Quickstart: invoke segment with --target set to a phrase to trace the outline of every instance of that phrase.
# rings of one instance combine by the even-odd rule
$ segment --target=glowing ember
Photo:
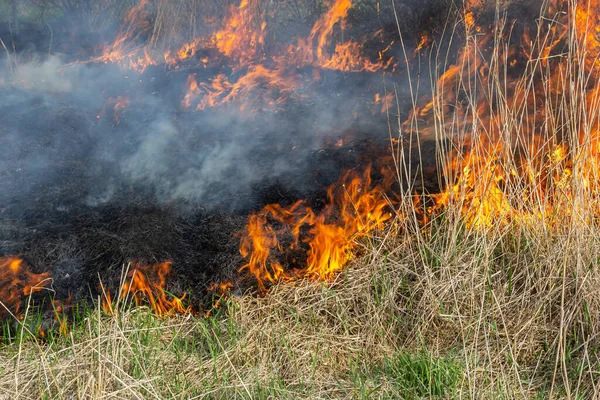
[[[216,294],[221,296],[225,296],[228,292],[230,292],[233,287],[233,283],[231,282],[224,282],[220,283],[212,283],[207,289],[208,291]]]

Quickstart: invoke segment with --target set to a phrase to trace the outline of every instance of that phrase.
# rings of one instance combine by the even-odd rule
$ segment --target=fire
[[[343,30],[347,14],[352,5],[351,0],[335,0],[330,9],[315,23],[307,40],[299,40],[298,46],[299,50],[299,56],[302,64],[309,65],[315,62],[321,62],[326,61],[327,49],[331,35],[336,24],[340,23]],[[313,48],[313,42],[317,39],[316,49]]]
[[[345,19],[352,4],[351,0],[336,0],[326,14],[315,23],[309,37],[310,42],[317,38],[317,43],[316,55],[318,59],[322,58],[330,36],[336,24],[341,23],[341,28],[344,29],[345,25]]]
[[[284,102],[296,87],[294,76],[285,76],[285,71],[268,69],[260,64],[252,67],[236,81],[232,83],[224,74],[220,74],[208,83],[198,83],[193,75],[188,76],[188,88],[182,104],[185,108],[191,107],[193,102],[198,99],[196,109],[201,110],[211,107],[215,107],[225,104],[229,104],[241,99],[252,100],[253,95],[261,99],[263,104],[271,106]],[[240,107],[242,111],[252,102],[244,101]],[[258,92],[257,87],[264,90]]]
[[[206,319],[212,316],[215,310],[218,310],[222,305],[222,300],[228,297],[234,285],[229,281],[220,283],[214,283],[210,284],[207,290],[212,293],[218,297],[214,303],[212,304],[212,308],[205,311],[204,316]]]
[[[215,283],[212,283],[207,289],[208,291],[219,295],[222,296],[226,295],[233,287],[233,283],[229,281],[225,282]]]
[[[345,28],[347,15],[353,4],[351,0],[334,0],[326,13],[316,21],[308,38],[297,38],[297,43],[280,49],[275,57],[265,53],[265,43],[267,35],[266,17],[256,2],[251,0],[242,0],[238,6],[231,6],[222,22],[222,28],[207,36],[196,37],[175,50],[168,48],[163,52],[161,61],[170,69],[179,69],[182,63],[193,58],[201,51],[212,54],[195,60],[197,66],[205,67],[223,57],[234,71],[242,71],[241,77],[234,82],[226,75],[222,73],[203,82],[191,82],[191,74],[186,87],[187,91],[182,102],[183,107],[200,110],[237,101],[249,102],[257,98],[264,99],[265,104],[271,107],[285,100],[287,95],[310,83],[311,77],[299,78],[298,68],[310,66],[315,68],[351,72],[381,72],[394,67],[394,58],[384,56],[393,43],[385,44],[379,52],[379,59],[374,61],[362,56],[363,44],[353,41],[334,43],[335,27]],[[93,57],[86,62],[111,63],[142,73],[150,66],[159,64],[159,59],[154,57],[149,44],[138,43],[149,28],[148,13],[145,8],[149,0],[143,0],[129,10],[113,43],[104,47],[100,56]],[[313,79],[318,79],[318,72]],[[248,108],[242,104],[241,109]]]
[[[386,62],[381,61],[375,62],[360,57],[362,46],[356,42],[348,42],[335,45],[335,51],[330,57],[322,61],[320,65],[322,68],[327,69],[343,71],[359,71],[376,72],[385,69],[390,66],[393,60],[391,58]]]
[[[126,108],[130,102],[129,96],[120,96],[116,98],[110,97],[109,98],[96,118],[100,119],[106,112],[107,108],[111,107],[113,110],[113,117],[116,125],[120,124],[120,118],[122,113]]]
[[[171,49],[167,49],[164,53],[164,61],[167,66],[174,69],[178,68],[178,64],[182,62],[195,56],[199,49],[204,46],[205,39],[199,37],[194,39],[190,42],[186,43],[178,50],[173,54],[172,53]]]
[[[314,210],[303,201],[299,201],[288,207],[272,204],[267,206],[259,212],[250,216],[240,241],[240,252],[247,262],[240,271],[246,270],[256,278],[261,292],[266,291],[268,285],[280,281],[288,281],[305,276],[311,279],[327,280],[341,270],[352,257],[357,245],[356,240],[371,234],[378,229],[383,229],[386,223],[393,215],[390,203],[385,196],[381,185],[372,185],[371,168],[367,168],[362,175],[354,172],[348,172],[343,175],[339,184],[329,188],[327,193],[328,203],[320,212]],[[288,252],[293,253],[302,248],[307,248],[306,260],[297,262],[298,266],[293,271],[284,270],[282,257]]]
[[[113,44],[105,46],[100,56],[91,58],[88,62],[103,63],[114,63],[141,73],[150,65],[156,65],[156,62],[150,54],[148,47],[137,45],[143,33],[147,31],[150,25],[145,8],[149,0],[140,0],[140,2],[129,10],[126,15],[120,30]]]
[[[177,69],[179,63],[191,58],[200,50],[214,48],[223,56],[229,57],[234,69],[252,64],[258,59],[262,58],[267,26],[263,16],[257,11],[259,6],[248,0],[242,0],[239,6],[230,5],[228,14],[222,22],[223,28],[219,30],[209,37],[196,37],[175,52],[168,48],[164,53],[164,62],[171,68]],[[201,59],[202,64],[208,63],[209,59]]]
[[[394,103],[394,93],[390,92],[382,96],[379,92],[375,94],[373,104],[375,106],[379,106],[379,110],[378,110],[381,114],[385,114],[392,106]],[[373,114],[377,111],[374,109]]]
[[[349,9],[352,5],[351,0],[336,0],[327,13],[316,22],[307,39],[298,39],[297,45],[288,47],[281,56],[273,57],[268,66],[263,49],[265,41],[266,23],[256,21],[251,5],[247,0],[243,0],[238,8],[230,8],[230,15],[224,22],[225,27],[214,35],[213,42],[220,53],[230,58],[234,70],[245,71],[234,83],[224,74],[220,74],[206,82],[196,82],[196,76],[190,75],[186,87],[186,93],[182,102],[182,107],[200,110],[240,101],[242,110],[248,109],[248,105],[258,98],[268,107],[272,107],[283,102],[300,88],[310,83],[310,77],[301,77],[295,69],[306,66],[343,71],[357,71],[376,72],[385,70],[393,64],[393,58],[385,59],[384,54],[391,45],[380,51],[379,60],[375,62],[361,56],[362,45],[352,41],[336,44],[333,52],[329,53],[334,27],[339,24],[343,26]],[[193,53],[186,44],[184,54]],[[205,41],[197,41],[193,43],[205,43]]]
[[[420,103],[402,127],[407,131],[415,119],[428,121],[419,136],[446,138],[453,143],[451,152],[442,160],[445,184],[439,194],[415,196],[415,209],[423,224],[445,211],[455,211],[469,229],[482,230],[514,224],[545,224],[554,228],[575,217],[587,224],[595,220],[600,213],[600,120],[600,79],[598,57],[600,53],[599,5],[577,5],[570,14],[561,14],[556,23],[543,27],[548,40],[534,42],[525,28],[520,48],[510,43],[512,31],[500,31],[477,24],[481,2],[471,2],[464,12],[465,43],[455,62],[443,70],[435,85],[434,96]],[[330,187],[327,206],[318,213],[301,200],[288,207],[273,204],[250,216],[241,240],[240,251],[246,262],[242,269],[256,278],[261,292],[277,281],[289,281],[302,277],[327,280],[351,260],[357,239],[377,229],[382,229],[391,218],[391,207],[382,194],[390,185],[379,185],[372,189],[368,172],[361,177],[346,173],[344,197]],[[316,24],[310,39],[320,37],[316,32],[330,32],[333,26],[345,18],[348,2],[338,1],[333,9]],[[310,52],[310,40],[302,43],[295,59],[309,64],[324,55],[327,41],[320,41],[316,52]],[[577,105],[581,118],[575,122],[561,115],[563,108],[553,109],[557,97],[573,108]],[[506,60],[506,66],[530,68],[518,78],[511,77],[497,60]],[[377,94],[374,101],[376,105],[388,103],[393,99]],[[582,63],[563,54],[567,45]],[[489,76],[498,76],[507,86],[498,86]],[[576,79],[585,75],[585,85]],[[568,92],[573,87],[582,92]],[[423,48],[429,39],[422,39]],[[495,41],[503,44],[494,48]]]
[[[449,210],[456,211],[469,229],[483,229],[543,219],[546,224],[555,224],[562,215],[574,214],[578,193],[584,193],[587,206],[593,211],[587,221],[600,214],[600,118],[600,7],[595,3],[574,4],[567,12],[551,1],[548,5],[549,18],[537,28],[523,27],[522,36],[516,39],[515,27],[501,17],[495,26],[485,26],[480,17],[485,1],[467,1],[460,20],[464,48],[446,56],[452,64],[436,72],[431,96],[418,101],[402,128],[406,132],[419,124],[418,135],[422,139],[448,140],[452,145],[446,158],[440,160],[444,183],[440,193],[415,196],[415,207],[424,210],[419,216],[425,221]],[[366,40],[343,40],[352,0],[334,0],[305,37],[296,37],[290,45],[274,45],[277,55],[267,54],[267,15],[253,0],[242,0],[228,9],[220,27],[203,37],[195,38],[176,50],[168,49],[162,55],[168,68],[179,68],[182,62],[197,59],[202,67],[216,60],[225,60],[228,66],[209,78],[189,73],[181,107],[196,110],[236,104],[241,110],[276,107],[321,77],[323,70],[372,73],[394,71],[394,59],[385,55],[392,45],[383,43],[377,61],[363,56]],[[329,280],[350,261],[357,248],[357,240],[385,227],[395,212],[385,194],[390,184],[373,184],[370,168],[362,174],[347,171],[338,184],[328,189],[327,204],[318,211],[301,199],[290,206],[271,204],[251,215],[241,236],[240,251],[246,262],[241,269],[255,277],[263,293],[273,283],[301,278]],[[142,72],[149,66],[157,64],[148,45],[137,43],[148,26],[144,0],[130,10],[116,39],[94,62],[111,62]],[[159,314],[188,311],[177,297],[167,296],[163,288],[172,264],[167,262],[151,266],[133,265],[118,297],[147,303]],[[385,113],[395,104],[393,92],[373,96],[372,110]],[[434,45],[434,37],[424,32],[416,44],[415,54]],[[113,105],[116,122],[128,103],[128,97],[107,102]],[[581,120],[574,121],[566,110],[578,107]],[[210,290],[226,292],[230,286],[215,287]],[[105,305],[110,311],[110,294]],[[341,138],[335,145],[344,146]]]
[[[418,53],[422,50],[430,47],[433,41],[431,37],[428,32],[423,32],[425,33],[422,33],[418,44],[414,52],[414,55]]]
[[[186,85],[187,89],[187,92],[181,105],[185,108],[189,108],[192,106],[192,102],[198,97],[200,96],[201,92],[200,88],[196,80],[196,75],[191,73],[188,77]]]
[[[38,274],[31,272],[22,259],[15,257],[6,257],[0,257],[0,301],[2,304],[0,311],[0,316],[4,316],[8,313],[18,314],[20,312],[24,298],[38,292],[42,291],[50,282],[50,273],[46,272]]]
[[[230,7],[230,15],[224,22],[224,28],[215,33],[213,38],[217,49],[224,55],[230,57],[234,57],[234,61],[243,65],[260,57],[264,46],[266,29],[266,22],[254,21],[257,19],[249,0],[242,0],[238,8]],[[258,8],[255,4],[253,8]]]
[[[598,210],[599,178],[597,172],[600,165],[598,107],[600,95],[597,57],[600,47],[597,24],[600,13],[600,7],[586,3],[573,8],[570,13],[557,13],[557,22],[543,27],[543,41],[531,41],[532,34],[525,29],[520,47],[500,45],[493,56],[489,51],[493,40],[510,43],[510,34],[488,28],[489,34],[477,22],[477,4],[470,4],[465,13],[466,42],[455,63],[447,68],[437,82],[436,96],[417,109],[415,114],[437,128],[438,133],[452,140],[454,147],[443,168],[447,184],[441,193],[430,196],[435,204],[427,209],[431,216],[448,209],[458,209],[461,217],[470,228],[481,229],[513,223],[525,224],[540,221],[552,226],[579,213],[581,221],[590,222]],[[571,107],[577,107],[584,117],[568,127],[559,125],[564,117],[555,109],[554,96],[560,96]],[[512,67],[528,65],[523,77],[512,78],[492,63],[496,57]],[[500,89],[488,90],[494,86],[488,78],[495,73],[508,83]],[[578,88],[579,94],[569,91],[579,83],[577,74],[586,74],[586,83]],[[576,204],[585,204],[587,211],[575,212]],[[549,12],[556,12],[556,4],[550,3]],[[576,58],[576,63],[565,52],[565,47]],[[475,32],[483,34],[476,39],[469,36]],[[584,196],[586,200],[578,203],[577,196]],[[503,91],[500,98],[495,90]],[[468,92],[465,87],[475,88]]]
[[[380,51],[380,58],[379,62],[373,62],[361,56],[363,46],[356,42],[351,41],[336,44],[334,52],[330,53],[329,49],[335,26],[339,25],[343,31],[348,13],[353,4],[351,0],[335,0],[330,8],[314,25],[309,36],[305,39],[299,38],[297,45],[288,47],[286,55],[278,60],[287,64],[294,64],[300,67],[308,65],[325,69],[353,72],[363,71],[372,72],[383,71],[393,63],[393,59],[384,61],[382,56],[389,48]]]
[[[190,308],[183,305],[185,298],[185,294],[180,298],[168,294],[165,289],[166,283],[166,277],[172,272],[172,263],[167,261],[153,265],[143,265],[136,262],[131,262],[129,266],[127,276],[120,289],[119,299],[133,299],[136,305],[147,304],[157,315],[162,316],[174,313],[190,313]],[[113,309],[112,297],[108,291],[104,297],[102,302],[102,306],[105,312],[112,313]]]

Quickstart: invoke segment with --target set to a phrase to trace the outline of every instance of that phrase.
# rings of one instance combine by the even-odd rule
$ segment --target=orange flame
[[[235,56],[234,61],[244,64],[258,57],[260,58],[265,39],[266,22],[255,21],[256,19],[249,0],[242,0],[238,8],[230,7],[230,15],[224,22],[224,28],[216,33],[213,38],[217,49],[226,56],[230,57]]]
[[[145,8],[149,0],[141,0],[138,4],[128,10],[115,41],[110,45],[103,48],[102,55],[92,58],[86,62],[110,63],[114,63],[126,68],[132,69],[138,72],[142,73],[148,66],[157,64],[150,54],[147,47],[141,46],[136,43],[140,38],[143,33],[147,31],[150,26]]]
[[[422,50],[427,48],[431,46],[433,40],[429,34],[429,33],[425,32],[423,33],[422,33],[418,44],[414,52],[416,54],[420,52]]]
[[[378,105],[380,106],[378,111],[382,114],[384,114],[391,108],[394,103],[394,93],[390,92],[388,92],[388,93],[382,96],[379,92],[375,94],[373,103],[374,105]],[[374,115],[375,114],[375,110],[373,110]]]
[[[515,222],[527,225],[541,217],[550,224],[574,213],[573,204],[577,204],[576,189],[585,194],[585,205],[593,214],[578,217],[590,221],[600,215],[600,97],[600,41],[599,37],[600,5],[582,5],[548,28],[548,40],[533,42],[525,34],[520,55],[515,49],[503,45],[496,47],[494,41],[510,40],[511,31],[505,33],[492,30],[487,35],[477,21],[481,1],[471,1],[465,11],[466,42],[455,63],[446,68],[436,83],[433,97],[421,104],[404,126],[407,130],[414,118],[427,121],[429,126],[418,132],[423,138],[432,127],[453,142],[453,149],[444,166],[446,184],[441,193],[429,196],[426,204],[417,195],[413,204],[423,224],[439,213],[452,207],[469,228],[483,229]],[[369,173],[361,177],[346,175],[342,181],[347,183],[345,196],[334,195],[333,189],[329,190],[328,205],[319,214],[301,200],[288,207],[273,204],[250,216],[241,239],[240,251],[247,263],[241,268],[255,277],[262,292],[272,283],[306,277],[313,279],[328,279],[348,262],[356,245],[354,239],[380,228],[390,219],[389,204],[381,193],[389,184],[370,189]],[[563,101],[583,102],[582,123],[568,136],[562,132],[572,121],[567,122],[544,105],[553,101],[554,94]],[[348,2],[338,1],[337,14],[332,11],[323,17],[332,23],[319,22],[309,40],[319,37],[316,32],[328,32],[345,17]],[[495,60],[506,60],[506,65],[516,66],[519,58],[526,65],[541,65],[543,69],[530,71],[521,78],[512,78],[502,69],[492,64]],[[324,40],[319,42],[318,51],[312,52],[308,42],[302,42],[295,59],[309,64],[326,54]],[[564,77],[575,79],[579,76],[586,77],[579,96],[572,100]],[[556,54],[574,38],[578,41],[571,49],[583,63]],[[489,78],[494,72],[508,83],[501,91],[501,100]],[[306,260],[288,260],[295,250],[306,250]],[[388,103],[392,99],[377,95],[374,104]],[[511,120],[515,109],[519,112],[518,119]],[[283,266],[299,265],[291,271]]]
[[[383,56],[391,48],[392,42],[379,51],[379,59],[374,61],[362,56],[363,44],[353,41],[333,43],[335,26],[344,28],[347,15],[352,5],[352,0],[334,0],[327,12],[317,20],[307,38],[298,38],[296,45],[289,46],[277,55],[268,57],[265,53],[265,40],[267,32],[266,16],[254,0],[241,0],[239,6],[230,6],[221,28],[211,35],[195,38],[184,44],[177,50],[168,49],[163,52],[162,59],[168,69],[178,69],[184,61],[191,59],[202,50],[211,55],[195,61],[200,66],[212,65],[214,58],[225,58],[234,71],[246,71],[234,83],[225,74],[220,74],[206,82],[197,82],[190,76],[182,104],[183,108],[200,110],[242,100],[241,109],[249,109],[248,104],[260,98],[270,109],[279,104],[303,85],[310,82],[310,76],[301,76],[296,69],[307,66],[324,69],[353,72],[376,72],[395,67],[393,57]],[[115,63],[124,68],[129,68],[141,73],[149,66],[158,64],[158,58],[154,59],[148,44],[138,43],[150,26],[146,9],[149,0],[142,0],[128,11],[113,44],[104,47],[101,55],[92,58],[86,62]],[[314,71],[313,79],[318,79],[318,71]],[[382,33],[377,32],[372,38],[376,37]]]
[[[109,98],[98,115],[97,116],[98,119],[105,115],[107,108],[112,106],[113,112],[113,117],[116,125],[120,124],[120,118],[122,113],[129,104],[130,103],[129,96],[120,96],[116,98],[110,97]]]
[[[50,283],[50,273],[46,272],[38,274],[30,272],[28,267],[24,263],[22,259],[15,257],[6,257],[0,257],[0,302],[4,305],[0,309],[0,317],[9,312],[17,315],[21,309],[24,298],[42,290]]]
[[[199,49],[206,46],[206,42],[205,38],[198,37],[187,43],[186,43],[178,50],[172,55],[170,48],[164,52],[164,60],[166,65],[172,68],[177,68],[177,65],[182,62],[193,57],[197,53]]]
[[[282,103],[296,87],[296,80],[294,76],[287,76],[283,70],[272,70],[260,65],[250,67],[236,82],[230,82],[224,74],[220,74],[208,83],[198,83],[193,75],[188,76],[187,92],[181,105],[188,109],[197,100],[196,109],[201,110],[208,108],[232,103],[237,100],[244,99],[240,106],[242,110],[247,108],[253,96],[260,98],[263,104],[270,106]],[[262,92],[256,89],[263,88]]]
[[[325,56],[325,48],[329,43],[329,39],[332,33],[334,26],[340,22],[342,30],[345,26],[345,22],[348,12],[352,5],[351,0],[335,0],[332,6],[325,15],[318,20],[315,24],[308,39],[308,43],[312,43],[316,36],[317,40],[316,56],[317,60],[323,60]],[[308,51],[311,56],[313,51]]]
[[[352,0],[335,0],[330,8],[314,25],[308,39],[298,39],[297,46],[289,46],[286,55],[278,59],[279,63],[292,64],[299,66],[312,65],[319,68],[343,71],[352,71],[357,72],[361,71],[374,72],[384,70],[394,63],[392,58],[384,62],[382,55],[388,50],[389,46],[380,52],[380,60],[375,63],[361,56],[363,45],[352,41],[336,44],[334,52],[330,54],[329,49],[335,26],[339,25],[342,30],[344,29],[347,15],[349,10],[352,6]]]
[[[221,296],[225,296],[233,287],[233,283],[228,281],[227,282],[215,283],[210,284],[207,290],[210,292],[217,294]]]
[[[136,305],[144,304],[148,304],[155,313],[160,316],[168,315],[174,313],[190,313],[190,308],[183,305],[185,294],[180,298],[168,294],[165,290],[166,282],[166,277],[172,272],[172,263],[169,261],[152,265],[142,265],[136,262],[132,262],[126,278],[121,287],[119,298],[124,299],[133,298]],[[110,293],[106,293],[103,299],[102,304],[104,311],[110,314],[113,310],[112,299]]]
[[[573,213],[577,190],[586,196],[586,206],[594,215],[599,212],[600,177],[597,172],[600,165],[600,122],[597,117],[600,94],[598,22],[600,18],[600,6],[596,4],[579,4],[567,13],[558,13],[553,2],[549,4],[549,12],[557,14],[557,22],[543,27],[542,35],[533,41],[526,29],[520,49],[503,45],[496,47],[497,54],[490,54],[489,49],[494,48],[493,41],[510,43],[510,34],[492,30],[484,35],[484,28],[477,24],[477,9],[482,3],[474,1],[466,7],[464,23],[467,33],[467,41],[455,64],[448,67],[438,80],[434,97],[415,111],[418,118],[426,120],[454,142],[454,149],[444,168],[448,184],[440,194],[431,196],[435,204],[427,210],[432,215],[453,206],[459,210],[460,216],[471,228],[484,228],[516,222],[525,223],[543,218],[550,225]],[[584,115],[579,126],[559,126],[564,117],[553,111],[553,96],[559,96]],[[517,67],[519,58],[522,65],[541,65],[543,69],[530,68],[521,77],[513,78],[501,69],[492,70],[494,60],[506,60],[506,66]],[[494,72],[508,83],[502,87],[501,99],[491,88],[489,77]],[[578,85],[577,77],[581,72],[588,78],[574,99],[569,85]],[[562,53],[566,47],[574,55],[576,62]],[[518,120],[511,120],[514,113],[521,113]],[[476,40],[469,35],[481,33]]]
[[[287,208],[273,203],[259,212],[250,216],[241,238],[240,252],[247,262],[239,271],[246,270],[256,278],[261,292],[266,292],[267,285],[280,281],[286,281],[305,276],[311,279],[328,279],[341,270],[352,257],[356,246],[356,240],[384,227],[385,222],[391,218],[390,204],[385,198],[382,187],[378,185],[372,186],[371,169],[367,168],[363,175],[350,172],[344,174],[339,185],[331,186],[328,191],[328,203],[321,212],[316,212],[303,201],[298,201]],[[284,252],[298,250],[302,246],[308,246],[307,257],[304,265],[292,271],[286,271],[279,257]],[[287,236],[289,244],[283,244]]]
[[[383,55],[391,46],[382,49],[378,62],[373,62],[361,56],[362,45],[352,41],[336,44],[334,52],[329,54],[328,49],[334,29],[337,24],[343,25],[349,9],[352,5],[351,0],[336,0],[327,13],[316,22],[307,40],[299,39],[297,46],[290,46],[280,57],[274,57],[275,67],[255,62],[265,59],[263,51],[266,23],[258,23],[251,10],[251,5],[247,0],[243,0],[238,8],[230,8],[230,15],[224,22],[225,27],[214,35],[213,40],[220,53],[231,58],[235,70],[246,68],[245,73],[233,83],[223,74],[219,74],[208,82],[197,82],[195,76],[190,75],[188,79],[186,93],[181,105],[185,108],[193,108],[200,110],[240,101],[242,110],[248,109],[250,104],[254,107],[256,98],[269,107],[273,107],[283,102],[306,81],[289,66],[294,65],[298,67],[309,65],[321,68],[344,71],[357,71],[376,72],[390,67],[393,62],[392,58],[385,59]],[[194,52],[186,45],[182,54],[170,60],[178,60]]]

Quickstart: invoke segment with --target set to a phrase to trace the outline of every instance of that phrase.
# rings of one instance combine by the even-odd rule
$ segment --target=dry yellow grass
[[[178,317],[160,320],[143,308],[122,310],[109,317],[96,310],[68,335],[45,344],[26,338],[4,347],[0,357],[0,393],[11,398],[189,398],[362,398],[429,397],[435,393],[435,381],[428,390],[411,392],[411,363],[402,354],[426,355],[415,362],[432,368],[439,362],[443,371],[436,380],[450,375],[443,397],[492,398],[574,397],[589,398],[597,395],[598,362],[596,353],[600,278],[596,269],[581,261],[597,262],[599,246],[581,246],[562,235],[551,237],[540,236],[536,230],[519,228],[502,233],[495,232],[477,233],[457,232],[452,244],[439,239],[451,237],[443,224],[429,235],[416,239],[414,235],[391,234],[374,240],[343,274],[328,285],[305,281],[290,285],[276,285],[266,297],[246,295],[229,299],[211,318]]]

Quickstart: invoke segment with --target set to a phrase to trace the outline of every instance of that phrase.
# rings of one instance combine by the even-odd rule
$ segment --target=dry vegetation
[[[58,20],[72,28],[77,28],[89,33],[99,32],[106,34],[113,32],[119,25],[128,9],[138,4],[138,0],[0,0],[0,22],[10,22],[13,30],[22,29],[22,22],[28,22],[38,26],[42,29],[46,29],[46,25]],[[230,6],[240,3],[230,0],[225,1],[213,0],[182,0],[175,2],[167,0],[147,0],[145,7],[152,23],[147,28],[148,43],[153,47],[166,48],[170,46],[178,46],[206,33],[222,20]],[[277,2],[260,0],[254,3],[258,13],[268,16],[270,27],[278,26],[280,35],[292,34],[285,29],[296,29],[299,25],[310,25],[325,10],[325,2],[318,0],[288,1]]]
[[[365,254],[329,285],[306,282],[275,286],[267,297],[244,296],[230,298],[209,318],[180,317],[160,320],[143,308],[124,309],[109,316],[96,309],[68,334],[42,344],[23,331],[21,339],[2,348],[0,390],[11,398],[104,398],[330,398],[409,398],[420,397],[523,398],[571,397],[588,398],[597,394],[598,363],[596,345],[599,276],[593,265],[598,258],[598,247],[580,244],[562,235],[548,237],[533,229],[516,228],[503,232],[469,233],[459,228],[450,230],[442,221],[429,236],[391,234],[368,245]]]

